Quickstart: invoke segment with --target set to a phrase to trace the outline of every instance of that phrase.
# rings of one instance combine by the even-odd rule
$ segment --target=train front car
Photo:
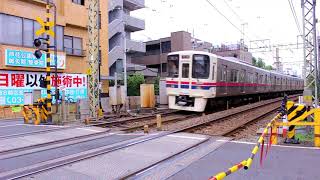
[[[215,95],[215,76],[214,74],[216,66],[216,57],[212,54],[204,52],[194,51],[181,51],[179,52],[173,52],[168,55],[168,76],[166,80],[167,93],[169,101],[169,108],[173,109],[189,111],[202,112],[204,111],[207,103],[208,98],[213,98]]]

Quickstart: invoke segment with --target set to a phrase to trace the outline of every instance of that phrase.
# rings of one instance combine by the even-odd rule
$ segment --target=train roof
[[[218,56],[218,55],[207,52],[201,51],[191,50],[187,50],[185,51],[178,51],[169,53],[168,55],[181,54],[179,53],[194,54],[201,54],[215,57],[228,61],[232,62],[246,66],[247,66],[260,70],[271,73],[279,75],[288,77],[297,79],[301,79],[301,78],[289,75],[283,74],[282,74],[278,72],[267,70],[254,66],[253,65],[242,62],[241,61],[240,59],[233,57],[226,57]]]

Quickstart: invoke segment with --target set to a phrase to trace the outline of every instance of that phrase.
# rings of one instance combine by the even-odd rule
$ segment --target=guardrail
[[[278,136],[277,132],[279,127],[284,126],[289,126],[289,132],[287,138],[294,138],[294,126],[298,125],[305,126],[314,126],[314,144],[316,147],[320,147],[320,109],[319,107],[311,109],[305,105],[301,104],[296,104],[292,101],[287,101],[287,98],[285,97],[282,102],[280,111],[267,125],[264,129],[263,132],[258,139],[257,143],[253,149],[252,149],[250,157],[248,159],[244,160],[240,163],[233,166],[226,171],[225,172],[221,172],[210,178],[209,180],[222,180],[227,176],[243,168],[247,171],[251,166],[254,158],[260,147],[261,147],[260,164],[262,166],[262,161],[264,149],[265,139],[269,133],[269,141],[267,141],[267,148],[265,157],[270,149],[271,144],[277,144],[277,136]],[[288,122],[279,122],[279,119],[288,114]],[[313,115],[313,122],[300,122],[306,119]]]
[[[210,180],[221,180],[225,178],[227,176],[243,168],[247,171],[250,167],[256,154],[258,151],[261,145],[264,146],[264,140],[268,133],[269,127],[270,129],[271,127],[269,139],[270,138],[268,147],[271,145],[269,144],[274,144],[277,139],[276,134],[277,130],[276,128],[272,128],[274,127],[276,122],[282,115],[283,114],[279,113],[270,121],[264,129],[263,132],[258,139],[258,141],[256,145],[253,149],[251,153],[251,156],[246,160],[244,160],[238,164],[235,165],[228,169],[228,171],[222,172],[219,173],[209,179]]]

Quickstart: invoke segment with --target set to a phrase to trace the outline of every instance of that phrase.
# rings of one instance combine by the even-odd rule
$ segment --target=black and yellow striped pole
[[[227,176],[239,170],[245,166],[247,162],[246,161],[245,159],[244,161],[240,162],[240,163],[235,165],[228,169],[228,171],[219,173],[216,175],[208,179],[211,180],[221,180],[225,178]]]
[[[48,123],[52,123],[52,113],[51,109],[52,105],[51,88],[51,69],[50,46],[50,36],[47,32],[46,34],[46,47],[47,45],[46,52],[46,59],[47,63],[46,64],[46,77],[47,95],[46,104],[47,118]],[[50,16],[51,16],[50,12],[50,8],[49,1],[47,0],[46,11],[46,23],[45,30],[48,31],[50,28],[50,24],[49,26],[50,20]]]
[[[48,123],[52,123],[52,108],[51,110],[52,105],[51,86],[51,59],[50,57],[51,53],[50,49],[54,47],[55,46],[50,46],[50,36],[54,37],[55,34],[52,28],[54,26],[54,22],[50,21],[51,13],[50,15],[50,10],[51,6],[49,0],[47,0],[46,9],[46,21],[44,21],[39,17],[36,18],[36,21],[41,25],[40,29],[36,31],[36,35],[39,36],[43,34],[45,34],[45,38],[39,38],[35,39],[34,44],[39,49],[35,51],[34,56],[35,54],[36,58],[40,59],[42,56],[41,50],[45,51],[46,53],[46,76],[44,85],[45,86],[41,88],[46,88],[47,92],[47,97],[45,101],[45,107],[47,114],[47,121]],[[41,44],[41,40],[43,40],[45,45],[45,49],[41,49],[40,50]],[[41,87],[41,82],[40,85]]]
[[[272,127],[273,127],[272,130],[271,135],[270,137],[273,142],[272,141],[273,145],[277,140],[276,128],[274,126],[277,120],[280,119],[283,114],[279,113],[272,119],[270,123],[268,123],[263,132],[259,138],[257,143],[253,149],[251,153],[251,155],[246,161],[246,163],[244,167],[245,170],[249,169],[257,152],[258,152],[260,146],[263,142],[264,141],[264,137],[268,134],[268,129]]]

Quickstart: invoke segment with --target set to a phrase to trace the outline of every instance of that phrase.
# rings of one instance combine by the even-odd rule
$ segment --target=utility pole
[[[124,107],[126,111],[127,109],[127,103],[126,105],[127,99],[127,44],[126,40],[127,40],[125,35],[125,31],[124,34],[124,61],[123,59],[124,63],[123,61],[124,71],[123,77],[124,83],[124,100],[125,98]]]
[[[99,103],[100,91],[99,86],[100,88],[99,75],[99,26],[98,22],[99,10],[99,0],[89,0],[89,4],[88,13],[89,17],[88,26],[88,37],[89,41],[88,48],[89,55],[88,53],[89,62],[88,85],[89,91],[88,93],[89,97],[89,101],[90,117],[97,118],[98,116]]]
[[[319,102],[318,95],[318,70],[317,53],[317,49],[316,28],[317,19],[316,18],[316,0],[301,0],[301,4],[303,21],[303,43],[304,49],[303,47],[304,63],[303,71],[304,85],[304,91],[305,101],[312,101],[311,94],[312,94],[314,106],[318,107]]]
[[[274,65],[275,63],[277,72],[280,72],[281,74],[282,71],[280,59],[279,54],[279,48],[276,48],[276,55],[275,60],[276,58]]]

